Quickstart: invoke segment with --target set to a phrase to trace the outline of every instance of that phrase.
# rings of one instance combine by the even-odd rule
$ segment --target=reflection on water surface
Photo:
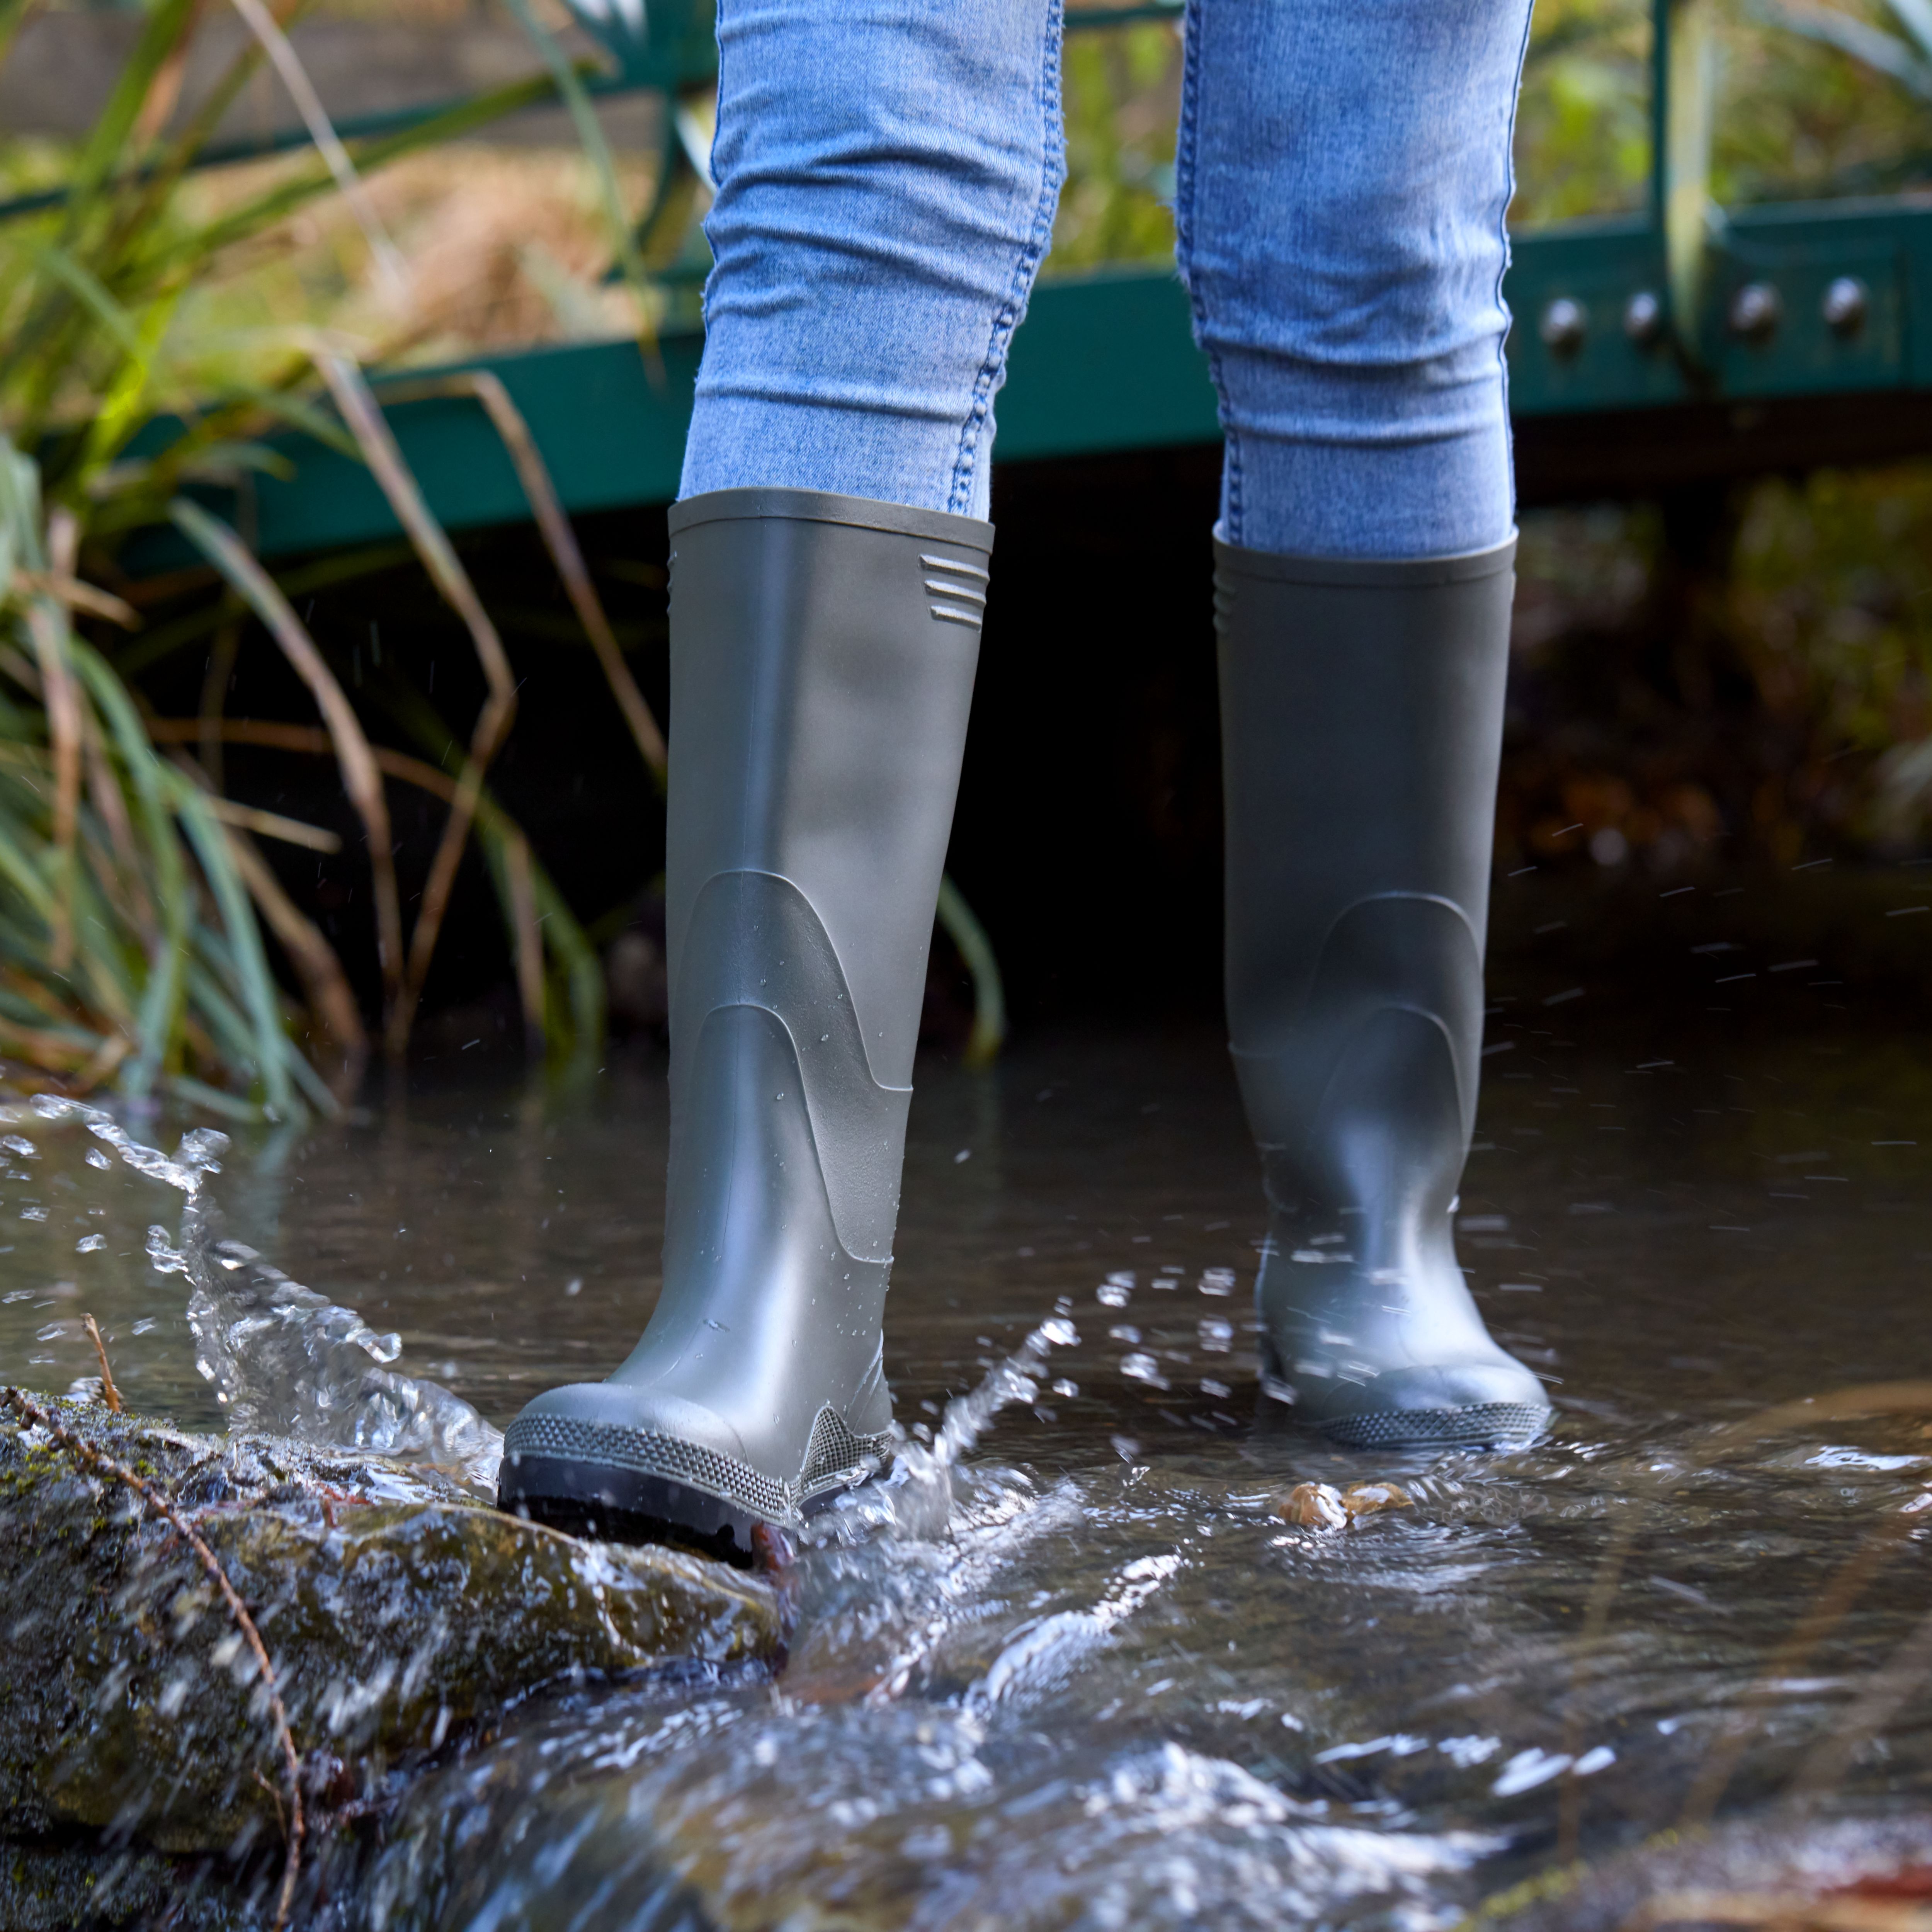
[[[1514,1457],[1402,1459],[1328,1450],[1258,1400],[1249,1294],[1262,1222],[1252,1159],[1214,1038],[1076,1038],[1022,1048],[990,1076],[926,1068],[916,1103],[887,1352],[902,1422],[923,1427],[1056,1312],[1076,1332],[966,1460],[946,1540],[853,1538],[805,1553],[790,1662],[778,1680],[706,1678],[553,1690],[415,1784],[339,1905],[348,1919],[386,1925],[920,1924],[1448,1924],[1472,1900],[1550,1861],[1565,1783],[1579,1778],[1586,1846],[1602,1849],[1672,1822],[1727,1725],[1754,1724],[1726,1802],[1757,1804],[1784,1789],[1924,1613],[1924,1533],[1908,1525],[1857,1608],[1808,1654],[1763,1678],[1797,1618],[1868,1534],[1932,1495],[1932,1435],[1916,1417],[1842,1420],[1720,1444],[1719,1426],[1809,1393],[1932,1374],[1922,1286],[1932,1252],[1932,1107],[1915,1048],[1843,1022],[1741,1045],[1565,1040],[1492,1017],[1488,1090],[1462,1204],[1461,1254],[1498,1337],[1549,1379],[1559,1419],[1548,1442]],[[635,1057],[573,1095],[487,1076],[428,1088],[366,1124],[238,1142],[214,1188],[233,1235],[404,1342],[399,1368],[446,1383],[500,1426],[537,1388],[605,1372],[629,1349],[655,1289],[665,1118],[662,1062]],[[148,1268],[145,1231],[179,1204],[140,1175],[84,1165],[85,1135],[37,1127],[0,1177],[0,1369],[56,1391],[94,1369],[80,1316],[99,1316],[130,1402],[204,1427],[220,1420],[182,1321],[182,1285]],[[1924,1703],[1908,1691],[1834,1785],[1839,1804],[1924,1802]],[[1332,1531],[1291,1526],[1275,1510],[1293,1484],[1394,1480],[1409,1500]],[[1597,1567],[1640,1500],[1647,1513],[1615,1594],[1605,1642],[1578,1662]]]

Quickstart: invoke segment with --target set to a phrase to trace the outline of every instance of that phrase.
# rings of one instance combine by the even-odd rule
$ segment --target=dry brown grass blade
[[[0,646],[0,670],[38,700],[44,700],[44,688],[38,670],[26,658],[9,646]]]
[[[358,1084],[368,1059],[369,1044],[358,1006],[339,959],[325,935],[290,899],[267,863],[245,833],[231,826],[225,829],[237,871],[300,977],[316,1030],[340,1057],[340,1068],[329,1084],[339,1099],[346,1100]]]
[[[98,720],[89,712],[83,714],[84,742],[88,773],[88,789],[96,814],[107,829],[113,857],[112,876],[117,882],[132,922],[150,946],[158,940],[160,925],[144,877],[124,796],[110,762]]]
[[[47,555],[52,574],[60,578],[72,579],[77,569],[81,537],[80,524],[74,511],[63,505],[57,505],[48,513],[46,532]]]
[[[269,721],[224,719],[220,728],[224,742],[308,754],[326,754],[332,747],[326,733],[316,728]],[[374,746],[371,754],[382,773],[424,790],[448,804],[458,795],[458,782],[437,766],[386,747]],[[157,743],[192,743],[202,728],[198,718],[145,720],[150,738]]]
[[[14,1052],[39,1072],[70,1076],[62,1080],[62,1091],[74,1094],[97,1083],[104,1076],[89,1077],[90,1070],[110,1042],[120,1045],[123,1058],[130,1042],[122,1035],[97,1036],[86,1042],[0,1016],[0,1049]]]
[[[1849,1612],[1888,1556],[1920,1526],[1916,1517],[1893,1516],[1880,1525],[1836,1572],[1765,1668],[1760,1685],[1738,1702],[1735,1716],[1703,1764],[1683,1807],[1679,1828],[1694,1829],[1710,1821],[1744,1752],[1778,1699],[1774,1684],[1799,1672],[1810,1655]]]
[[[140,627],[143,620],[125,600],[64,573],[22,569],[15,572],[15,581],[29,591],[48,596],[70,609],[104,619],[130,631]]]
[[[197,1],[178,40],[158,67],[131,130],[132,146],[136,152],[146,148],[162,135],[178,102],[199,26],[206,10],[206,0]]]
[[[517,976],[525,1024],[526,1044],[532,1052],[541,1052],[544,1039],[544,984],[542,934],[538,920],[530,848],[520,832],[506,840],[504,857],[515,942]]]
[[[422,892],[421,909],[412,932],[405,988],[388,1019],[384,1045],[392,1060],[402,1058],[490,763],[507,735],[516,711],[515,685],[501,640],[441,527],[429,510],[358,368],[338,353],[324,352],[316,358],[336,402],[402,525],[442,594],[469,628],[489,693],[477,718],[448,819]]]
[[[102,1334],[94,1317],[90,1312],[83,1316],[84,1324],[95,1348],[100,1366],[103,1400],[110,1412],[118,1414],[124,1412],[124,1405],[113,1378]]]
[[[1687,1890],[1660,1894],[1623,1920],[1620,1932],[1652,1932],[1665,1926],[1718,1924],[1780,1928],[1780,1932],[1932,1932],[1932,1910],[1903,1901],[1842,1894],[1823,1897],[1711,1890]]]
[[[217,808],[236,871],[301,978],[315,1030],[340,1057],[340,1065],[330,1085],[339,1100],[346,1101],[358,1084],[368,1059],[368,1041],[358,1006],[339,958],[322,932],[291,901],[244,829]],[[175,761],[205,793],[212,792],[209,778],[193,760],[177,752]],[[326,733],[310,728],[313,750],[327,756],[333,748]],[[155,721],[150,736],[160,742],[169,735],[165,728],[185,721]],[[207,720],[197,720],[204,736]]]
[[[542,1043],[544,1012],[544,986],[542,934],[537,917],[530,848],[520,833],[505,839],[517,950],[517,970],[520,1001],[532,1041]],[[223,720],[220,729],[226,741],[302,753],[326,754],[329,746],[326,734],[314,728],[253,720]],[[460,784],[441,769],[400,752],[377,746],[373,753],[384,773],[453,805],[459,796]],[[200,719],[148,720],[149,734],[157,742],[188,741],[202,728]],[[276,916],[265,903],[264,910],[274,925]],[[291,904],[288,910],[296,920],[302,917]]]
[[[1915,1381],[1865,1385],[1783,1404],[1726,1425],[1669,1472],[1672,1480],[1703,1469],[1732,1449],[1769,1435],[1825,1422],[1899,1414],[1932,1414],[1932,1382]],[[1845,1614],[1885,1556],[1918,1525],[1916,1516],[1888,1518],[1840,1568],[1762,1675],[1768,1682],[1790,1674]],[[1621,1575],[1647,1523],[1645,1500],[1633,1499],[1598,1568],[1579,1638],[1579,1654],[1586,1655],[1601,1645]],[[1688,1828],[1710,1816],[1763,1712],[1771,1708],[1774,1694],[1762,1689],[1745,1705],[1748,1723],[1735,1726],[1712,1754],[1687,1800],[1681,1823]],[[1576,1857],[1581,1824],[1581,1782],[1566,1771],[1560,1804],[1558,1862],[1566,1864]],[[1566,1724],[1565,1750],[1576,1754],[1580,1718],[1574,1712]]]
[[[203,681],[200,710],[204,724],[200,748],[200,761],[217,791],[224,790],[226,781],[219,722],[224,712],[226,698],[238,658],[244,616],[244,606],[230,595],[224,598],[231,613],[218,628],[212,646]]]
[[[533,517],[644,762],[661,791],[665,784],[667,753],[662,731],[628,670],[534,437],[500,378],[490,372],[480,370],[383,386],[383,400],[400,402],[436,396],[472,395],[482,405],[510,454]]]
[[[121,1064],[134,1050],[134,1042],[130,1034],[118,1031],[104,1036],[97,1048],[66,1085],[69,1096],[78,1098],[110,1078]]]
[[[290,1812],[286,1829],[286,1853],[274,1923],[276,1932],[287,1925],[299,1873],[306,1825],[301,1784],[301,1766],[277,1676],[258,1628],[217,1556],[192,1524],[159,1490],[130,1468],[75,1435],[38,1404],[10,1385],[0,1390],[0,1401],[32,1424],[41,1429],[84,1466],[130,1489],[183,1538],[222,1595],[231,1616],[255,1658],[286,1772]]]
[[[368,836],[376,914],[378,951],[387,1010],[392,1014],[401,1006],[405,958],[392,829],[378,763],[352,706],[279,587],[232,533],[208,519],[206,540],[219,544],[228,572],[247,586],[249,600],[312,694],[322,714],[349,795],[363,823]],[[192,728],[199,737],[202,724],[197,718]]]
[[[407,298],[408,277],[404,264],[369,199],[362,181],[286,34],[262,0],[231,0],[232,4],[267,55],[368,242],[386,294],[399,304]]]
[[[334,854],[341,850],[341,839],[335,832],[258,808],[249,806],[213,794],[206,800],[211,814],[227,826],[320,853]]]
[[[1926,1616],[1868,1682],[1864,1690],[1830,1736],[1810,1753],[1792,1783],[1790,1796],[1798,1801],[1814,1801],[1829,1793],[1842,1782],[1860,1748],[1878,1733],[1932,1673],[1932,1614]]]
[[[48,962],[53,971],[64,974],[73,957],[73,868],[82,763],[82,712],[80,692],[66,653],[62,620],[47,602],[40,599],[28,607],[28,631],[34,644],[53,756],[55,792],[52,822],[53,842],[59,855],[59,878],[56,892],[54,927]]]

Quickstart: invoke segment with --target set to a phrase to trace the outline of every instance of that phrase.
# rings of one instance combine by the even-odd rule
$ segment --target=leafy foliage
[[[463,844],[476,830],[505,900],[532,1027],[587,1050],[602,1024],[594,956],[516,829],[488,797],[482,775],[514,716],[514,692],[490,622],[404,468],[344,344],[286,326],[236,336],[208,306],[208,290],[239,260],[245,266],[293,214],[378,167],[550,92],[549,78],[513,86],[346,153],[332,142],[210,190],[190,170],[268,50],[291,60],[281,30],[295,9],[248,14],[256,38],[185,116],[176,107],[198,13],[194,0],[153,0],[110,100],[74,152],[10,157],[13,170],[50,178],[50,190],[0,223],[0,1054],[76,1090],[110,1079],[133,1097],[164,1090],[243,1113],[337,1102],[295,1036],[301,1030],[344,1088],[357,1076],[368,1044],[345,974],[325,938],[282,892],[250,832],[316,844],[333,836],[219,800],[202,766],[76,626],[137,626],[154,589],[127,576],[130,537],[171,524],[208,560],[204,583],[228,585],[216,646],[232,652],[250,610],[307,682],[368,828],[379,896],[394,910],[381,764],[338,683],[281,594],[210,502],[244,501],[247,477],[284,466],[269,434],[291,425],[371,462],[440,591],[468,622],[497,694],[474,734],[440,731],[440,746],[472,740],[452,772],[404,760],[406,782],[451,790],[447,849],[409,943],[396,914],[383,936],[388,1046],[401,1052]],[[304,986],[307,1022],[271,974],[258,911]],[[25,11],[24,0],[0,0],[0,58]],[[220,742],[219,712],[202,719],[203,741]]]

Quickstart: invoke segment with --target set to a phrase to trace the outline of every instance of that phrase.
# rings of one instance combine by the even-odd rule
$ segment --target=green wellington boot
[[[662,1294],[636,1350],[607,1382],[555,1389],[532,1402],[507,1432],[499,1500],[536,1518],[621,1538],[685,1540],[742,1562],[759,1523],[785,1528],[884,1466],[892,1416],[880,1346],[913,1063],[932,924],[957,788],[986,598],[992,529],[981,521],[820,493],[745,488],[700,495],[672,508],[670,766],[667,870],[671,1127]]]
[[[1483,1021],[1483,956],[1513,585],[1514,540],[1488,552],[1417,562],[1378,563],[1282,557],[1217,544],[1216,574],[1226,824],[1226,992],[1232,1052],[1249,1121],[1262,1154],[1271,1228],[1257,1286],[1265,1388],[1332,1438],[1358,1446],[1511,1444],[1532,1438],[1546,1422],[1550,1404],[1536,1376],[1490,1340],[1456,1264],[1451,1218],[1474,1120]]]

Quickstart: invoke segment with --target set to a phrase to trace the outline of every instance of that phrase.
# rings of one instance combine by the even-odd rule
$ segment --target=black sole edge
[[[498,1508],[568,1533],[626,1544],[667,1545],[685,1549],[741,1569],[751,1569],[755,1560],[754,1534],[766,1521],[703,1490],[674,1480],[614,1466],[526,1456],[505,1462],[500,1476]]]

